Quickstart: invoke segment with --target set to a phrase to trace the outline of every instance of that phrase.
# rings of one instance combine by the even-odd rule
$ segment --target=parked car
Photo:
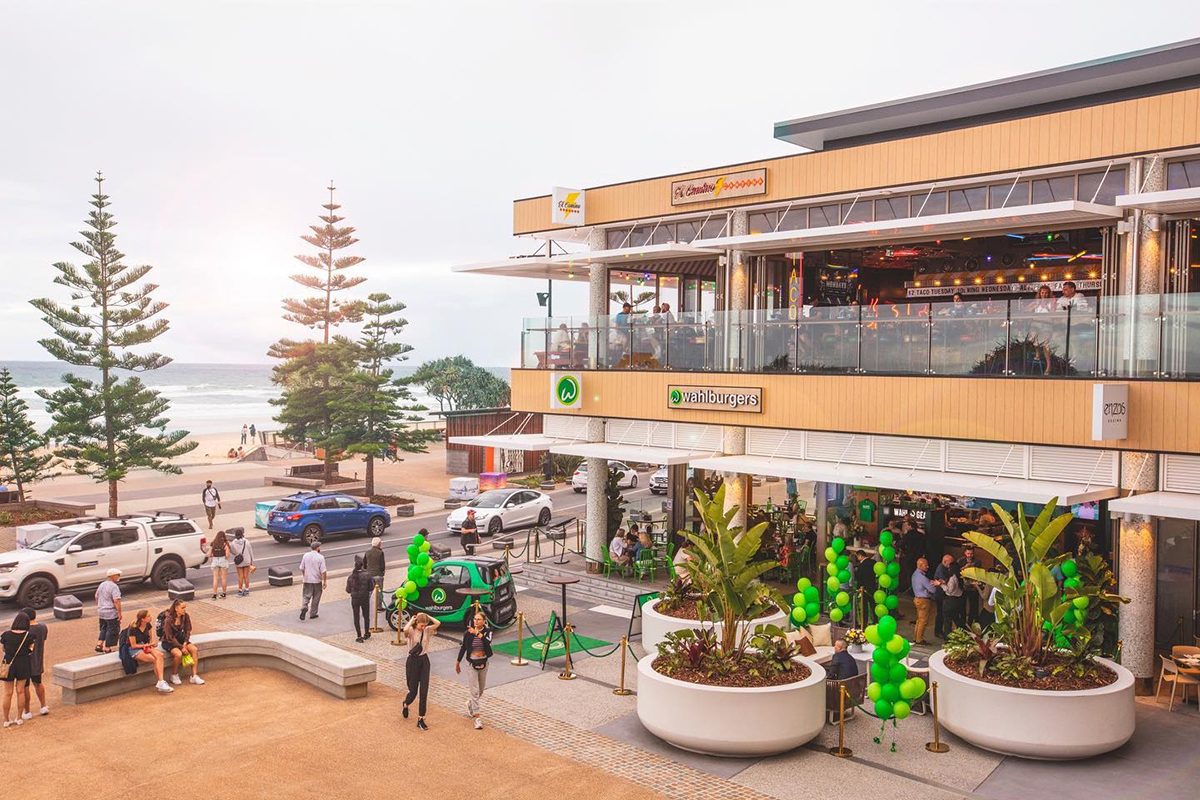
[[[516,617],[517,607],[515,588],[504,557],[486,556],[471,556],[440,561],[433,566],[427,585],[420,590],[416,600],[399,617],[396,612],[394,590],[386,594],[387,601],[386,620],[394,631],[408,615],[421,610],[435,617],[444,624],[464,625],[470,622],[468,615],[474,603],[475,597],[459,593],[463,589],[490,589],[492,593],[478,597],[490,625],[501,627],[509,625]]]
[[[668,471],[667,466],[661,466],[653,474],[649,480],[648,485],[649,491],[653,494],[667,494],[669,486]]]
[[[635,470],[622,462],[616,461],[608,461],[609,469],[616,469],[620,472],[619,488],[635,488],[638,484],[638,476]],[[587,490],[587,461],[583,461],[575,471],[572,477],[572,487],[576,493],[581,493]]]
[[[55,529],[24,549],[0,553],[0,599],[37,609],[50,607],[56,594],[86,590],[103,582],[109,569],[120,569],[123,584],[149,579],[156,588],[165,590],[170,581],[184,577],[187,569],[201,566],[208,559],[203,550],[207,537],[196,523],[179,514],[158,513],[154,515],[111,518],[91,517],[55,522]]]
[[[267,531],[279,544],[297,540],[309,545],[314,541],[323,541],[331,535],[362,533],[380,537],[391,523],[391,516],[384,507],[357,499],[347,494],[325,492],[321,493],[298,493],[282,499],[270,513]]]
[[[503,531],[534,524],[545,525],[550,521],[553,510],[553,502],[547,494],[536,490],[521,488],[507,488],[484,492],[464,506],[451,512],[447,519],[447,528],[458,535],[469,509],[474,509],[477,527],[481,535],[495,535]]]

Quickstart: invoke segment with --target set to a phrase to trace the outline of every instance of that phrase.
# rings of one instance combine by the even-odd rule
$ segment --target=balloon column
[[[1087,617],[1090,600],[1086,595],[1077,595],[1071,601],[1071,607],[1064,612],[1059,627],[1055,630],[1053,625],[1048,619],[1043,623],[1044,629],[1053,630],[1056,645],[1065,648],[1071,647],[1070,635],[1076,628],[1084,623]],[[1078,590],[1082,583],[1078,575],[1078,564],[1072,559],[1068,559],[1059,566],[1063,577],[1062,586],[1063,590],[1062,599],[1067,601],[1066,590]]]
[[[846,541],[842,536],[836,536],[824,552],[826,561],[829,619],[834,623],[839,623],[850,615],[850,594],[841,587],[848,585],[851,577],[849,559],[846,549]]]
[[[820,594],[818,588],[806,577],[800,577],[797,582],[797,591],[792,597],[793,606],[791,612],[791,618],[794,624],[799,625],[816,623],[819,619],[820,613]]]
[[[431,546],[422,534],[418,533],[407,549],[410,561],[405,582],[394,592],[397,606],[401,611],[418,596],[419,590],[427,585],[432,570],[433,564],[429,551]]]
[[[896,545],[893,534],[890,530],[885,529],[880,534],[880,544],[878,549],[879,561],[874,562],[873,569],[876,575],[878,588],[873,595],[875,615],[879,620],[895,611],[898,606],[897,588],[899,584],[900,566],[897,560]]]
[[[904,719],[911,712],[911,702],[925,694],[926,688],[924,680],[918,677],[909,678],[903,660],[909,653],[910,643],[896,632],[896,619],[889,614],[881,615],[878,623],[867,627],[864,632],[868,642],[874,645],[870,674],[872,681],[867,688],[868,697],[873,703],[874,714],[883,721],[890,719]]]

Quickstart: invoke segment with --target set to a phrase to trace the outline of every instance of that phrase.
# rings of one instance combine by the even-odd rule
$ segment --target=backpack
[[[155,627],[155,634],[158,641],[162,641],[164,633],[165,619],[167,612],[164,610],[158,614]]]

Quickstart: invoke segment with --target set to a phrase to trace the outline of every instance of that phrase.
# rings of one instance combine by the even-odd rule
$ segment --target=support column
[[[740,509],[731,522],[731,526],[739,526],[744,529],[746,525],[746,506],[749,495],[750,476],[738,473],[722,472],[722,477],[725,487],[725,502],[724,511],[736,506]],[[727,455],[745,455],[745,428],[740,426],[726,426],[723,430],[723,441],[722,454]]]
[[[1127,319],[1122,340],[1118,342],[1118,351],[1125,354],[1123,361],[1133,375],[1150,377],[1158,372],[1160,352],[1159,295],[1162,290],[1163,257],[1162,240],[1166,226],[1160,214],[1135,210],[1130,220],[1133,228],[1125,237],[1125,256],[1121,267],[1120,290],[1129,305],[1124,308]],[[1127,190],[1132,193],[1161,191],[1166,188],[1164,161],[1160,158],[1142,158],[1133,160],[1128,171]]]
[[[604,559],[603,549],[608,546],[608,510],[606,492],[608,468],[607,460],[602,458],[587,458],[586,532],[585,550],[589,572],[597,572]],[[605,435],[605,423],[603,419],[594,418],[588,420],[587,436],[588,442],[603,442]]]
[[[827,488],[825,482],[815,482],[814,487],[814,512],[817,536],[816,551],[814,555],[815,563],[819,561],[817,554],[822,554],[828,545],[827,538],[828,529],[827,522],[828,509]]]
[[[743,313],[750,307],[750,254],[742,251],[731,251],[729,255],[728,282],[726,289],[727,299],[727,324],[726,328],[727,356],[727,366],[730,371],[742,371],[747,352],[745,320]],[[730,218],[730,235],[734,236],[745,235],[749,233],[748,214],[744,211],[734,211]]]
[[[1157,674],[1155,644],[1156,595],[1157,581],[1155,522],[1153,517],[1137,514],[1126,514],[1120,519],[1117,548],[1118,593],[1130,598],[1131,602],[1120,607],[1118,614],[1118,635],[1122,643],[1122,663],[1144,684]],[[1155,453],[1121,453],[1121,489],[1152,491],[1158,486],[1158,461]]]
[[[607,264],[593,263],[589,268],[588,323],[593,332],[589,339],[588,346],[587,367],[594,370],[606,360],[604,350],[606,346],[608,333],[601,319],[607,314],[608,301]],[[589,233],[587,241],[589,250],[599,250],[605,247],[605,231],[597,228]]]
[[[682,464],[668,465],[668,492],[667,497],[670,502],[670,511],[667,517],[668,532],[673,535],[684,528],[688,509],[692,500],[687,485],[687,464]]]

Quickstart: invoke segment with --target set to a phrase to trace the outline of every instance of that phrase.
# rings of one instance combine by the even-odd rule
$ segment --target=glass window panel
[[[675,234],[675,224],[663,223],[654,231],[653,238],[653,244],[663,244],[676,241]]]
[[[839,205],[826,205],[824,206],[817,206],[809,208],[810,219],[810,223],[809,227],[814,228],[833,226],[839,225]]]
[[[1032,181],[1032,203],[1037,204],[1055,202],[1074,199],[1074,184],[1075,180],[1073,176],[1063,176],[1047,179],[1037,179]]]
[[[1188,520],[1162,519],[1157,522],[1157,534],[1155,538],[1157,553],[1156,640],[1163,648],[1181,644],[1191,645],[1192,621],[1195,608],[1193,596],[1197,581],[1195,572],[1196,556],[1196,523]]]
[[[777,212],[771,211],[764,212],[754,212],[749,215],[749,233],[754,234],[768,233],[774,231],[777,219]]]
[[[947,203],[947,191],[935,191],[930,193],[914,195],[910,198],[912,210],[912,216],[928,216],[946,213]]]
[[[1190,160],[1168,164],[1167,189],[1172,190],[1200,186],[1200,160]]]
[[[701,239],[709,239],[728,234],[726,223],[726,219],[724,215],[715,215],[704,222],[700,236]]]
[[[909,216],[909,200],[907,196],[876,199],[875,204],[875,217],[876,221],[882,221],[906,218]]]
[[[616,249],[620,247],[625,240],[628,233],[628,229],[608,229],[606,232],[606,249]]]
[[[116,546],[127,545],[136,543],[139,539],[138,531],[135,529],[126,528],[122,529],[109,530],[109,546]]]
[[[1015,207],[1029,204],[1029,182],[1020,182],[1015,185],[1008,183],[993,185],[989,187],[989,208]]]
[[[807,208],[793,207],[789,209],[781,212],[781,218],[778,225],[778,230],[797,230],[807,228]]]
[[[1112,205],[1118,195],[1125,194],[1126,172],[1124,168],[1109,170],[1106,176],[1104,171],[1079,175],[1078,180],[1078,190],[1077,199],[1084,202],[1094,202],[1100,204]]]
[[[842,204],[841,213],[842,224],[852,224],[872,221],[872,202],[860,199],[856,202]]]
[[[988,194],[987,187],[970,187],[970,188],[951,190],[949,194],[949,213],[966,212],[987,209],[987,198]]]
[[[647,244],[654,226],[652,225],[642,225],[634,228],[630,236],[626,246],[631,247],[641,247]]]
[[[691,241],[698,235],[700,228],[700,220],[690,220],[676,223],[676,233],[678,241],[686,243]]]

